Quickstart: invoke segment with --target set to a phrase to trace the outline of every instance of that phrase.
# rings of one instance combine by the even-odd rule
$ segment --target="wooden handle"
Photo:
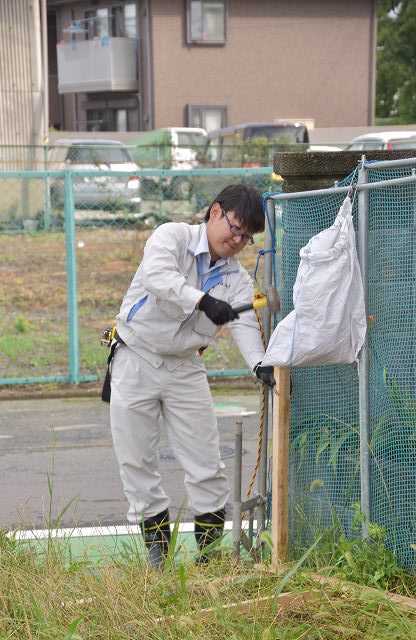
[[[272,483],[272,540],[273,544],[272,559],[272,564],[275,568],[278,564],[286,561],[288,548],[288,496],[289,474],[289,436],[290,414],[290,369],[286,367],[274,367],[274,373],[276,384],[274,388],[273,433]]]

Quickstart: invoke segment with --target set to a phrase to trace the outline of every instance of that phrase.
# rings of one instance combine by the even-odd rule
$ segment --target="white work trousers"
[[[225,466],[220,457],[218,428],[204,366],[197,356],[185,360],[170,372],[161,356],[159,366],[154,366],[124,345],[119,345],[115,352],[111,368],[111,399],[110,410],[112,435],[124,490],[130,506],[127,516],[130,523],[136,523],[158,514],[169,507],[170,501],[161,484],[161,477],[158,471],[158,446],[162,418],[173,453],[185,472],[185,487],[194,515],[214,512],[224,507],[229,495],[229,483],[224,471]]]

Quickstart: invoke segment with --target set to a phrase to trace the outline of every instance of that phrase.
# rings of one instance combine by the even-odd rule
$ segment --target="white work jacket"
[[[175,356],[183,359],[193,356],[200,347],[208,345],[220,329],[201,311],[195,309],[195,305],[206,293],[235,307],[253,301],[253,282],[234,255],[226,260],[219,260],[210,270],[197,251],[204,239],[206,225],[189,225],[185,223],[167,223],[158,227],[146,243],[143,259],[124,298],[118,315],[117,332],[127,345],[139,353],[148,352],[162,356]],[[233,337],[251,369],[265,356],[258,324],[254,311],[241,313],[239,318],[229,324]]]

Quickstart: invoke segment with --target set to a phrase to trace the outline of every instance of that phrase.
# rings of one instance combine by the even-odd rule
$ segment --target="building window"
[[[85,27],[87,31],[85,35],[86,39],[92,39],[95,37],[101,38],[109,35],[109,11],[106,7],[102,9],[95,9],[89,10],[85,12],[85,17],[86,23]]]
[[[136,5],[136,4],[131,3],[123,5],[123,21],[124,31],[125,37],[136,38],[138,34],[137,31]]]
[[[86,39],[91,39],[95,37],[101,38],[106,36],[115,37],[122,37],[137,38],[136,4],[130,3],[122,5],[116,5],[106,8],[101,8],[85,11],[85,19],[87,32]]]
[[[223,105],[188,105],[187,110],[187,124],[191,127],[201,127],[208,131],[227,126],[227,107]]]
[[[198,44],[224,44],[226,40],[226,0],[187,0],[187,42]]]
[[[103,108],[101,109],[86,109],[86,115],[85,130],[90,131],[138,131],[138,114],[137,109],[125,109]]]

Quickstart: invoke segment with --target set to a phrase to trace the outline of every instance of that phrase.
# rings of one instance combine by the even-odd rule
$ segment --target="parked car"
[[[102,171],[103,175],[96,176],[74,177],[73,182],[74,204],[77,209],[124,209],[139,213],[141,204],[140,189],[140,178],[135,174],[138,170],[138,166],[133,160],[125,144],[119,141],[91,139],[59,139],[51,146],[49,170],[61,171],[69,167],[75,171]],[[64,179],[56,179],[51,181],[50,191],[52,207],[59,208],[64,206]],[[112,176],[111,171],[125,171],[130,173],[126,176]]]
[[[324,153],[342,151],[342,147],[337,146],[333,145],[329,145],[313,144],[314,145],[310,145],[308,149],[308,153],[317,153],[326,152]]]
[[[416,148],[416,131],[408,130],[410,131],[398,131],[376,132],[364,134],[353,139],[351,141],[345,149],[346,151],[385,150],[405,149]]]
[[[214,130],[208,133],[207,140],[206,160],[214,166],[223,167],[234,167],[239,166],[244,167],[267,166],[271,165],[273,161],[273,154],[277,151],[291,150],[293,144],[297,150],[307,150],[309,143],[309,134],[305,124],[273,121],[272,122],[244,123]]]
[[[199,163],[199,158],[206,147],[207,132],[201,128],[179,127],[170,127],[153,130],[145,133],[130,142],[130,148],[133,158],[143,168],[187,170],[195,168]],[[188,199],[190,192],[190,182],[186,176],[166,176],[160,179],[156,177],[145,177],[143,183],[143,192],[151,193],[161,184],[165,196],[175,199]]]
[[[290,150],[305,151],[309,148],[309,134],[305,124],[273,121],[271,122],[243,123],[210,131],[207,136],[207,143],[205,152],[201,160],[201,165],[207,168],[255,168],[273,165],[273,156],[276,151]],[[215,196],[224,186],[230,182],[230,177],[210,175],[194,177],[192,181],[191,203],[194,209],[198,210],[210,204]],[[253,175],[247,176],[243,179],[263,191],[271,191],[277,189],[282,181],[281,177],[271,172],[267,175]]]

